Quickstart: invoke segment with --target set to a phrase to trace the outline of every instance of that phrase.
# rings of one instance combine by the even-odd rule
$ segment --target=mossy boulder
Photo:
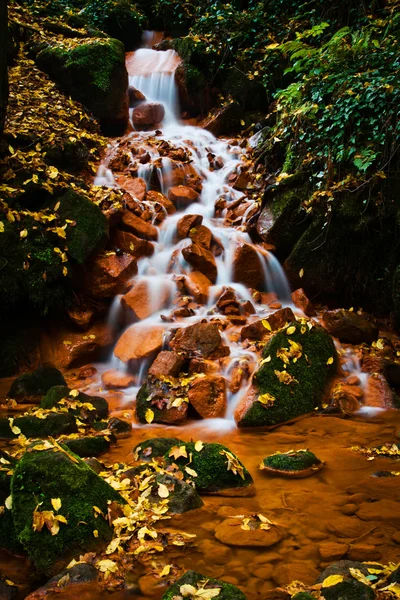
[[[182,596],[181,590],[182,586],[193,586],[193,596],[195,595],[196,591],[204,588],[206,590],[219,588],[218,600],[246,600],[245,594],[235,586],[217,579],[211,578],[194,571],[190,570],[183,575],[163,596],[161,600],[173,600],[174,598]]]
[[[42,367],[30,373],[26,373],[17,377],[11,386],[7,394],[8,397],[26,403],[32,403],[39,402],[41,397],[49,391],[54,386],[65,386],[66,382],[61,372],[57,369],[53,367]]]
[[[200,114],[206,114],[212,105],[211,92],[205,76],[199,68],[187,62],[183,61],[177,68],[175,72],[175,78],[178,88],[179,98],[181,109],[188,112],[191,115],[196,116]]]
[[[152,438],[139,443],[132,451],[136,460],[146,461],[150,462],[155,458],[164,456],[174,446],[184,445],[185,442],[176,438]]]
[[[321,461],[311,451],[304,449],[305,450],[292,451],[285,453],[278,452],[265,458],[260,465],[261,470],[266,467],[272,470],[282,472],[297,472],[310,469],[321,464]]]
[[[160,380],[153,377],[147,380],[147,382],[142,385],[137,394],[136,401],[136,414],[140,423],[148,423],[149,408],[152,412],[152,422],[156,423],[171,424],[179,424],[187,420],[188,402],[183,402],[177,406],[173,406],[173,403],[176,398],[177,388],[171,385],[166,381]]]
[[[56,413],[50,412],[46,415],[35,416],[35,414],[18,417],[12,420],[5,418],[0,418],[0,439],[15,439],[21,434],[29,438],[45,438],[51,436],[58,436],[64,434],[69,434],[74,433],[78,430],[75,417],[68,413]]]
[[[106,516],[109,501],[125,504],[120,495],[81,460],[76,455],[56,449],[37,451],[33,448],[24,454],[15,469],[12,481],[12,514],[16,533],[20,542],[39,572],[49,573],[53,565],[60,560],[67,562],[72,554],[89,550],[98,543],[109,541],[112,537],[112,530],[105,518],[94,510],[94,505]],[[34,512],[52,511],[54,515],[61,515],[67,522],[61,522],[58,533],[53,536],[46,526],[33,528],[34,514]],[[61,507],[56,512],[50,499],[60,499]],[[35,524],[41,515],[35,514]],[[93,534],[95,530],[99,533],[96,539]]]
[[[247,469],[233,453],[226,447],[217,443],[196,444],[192,442],[182,443],[170,449],[165,456],[167,462],[177,464],[183,472],[185,478],[194,482],[198,493],[226,495],[248,495],[252,493],[253,480]]]
[[[182,514],[186,512],[200,508],[203,506],[203,501],[197,493],[195,487],[170,475],[161,473],[156,476],[155,484],[152,493],[149,498],[153,502],[159,502],[161,498],[159,492],[159,484],[166,486],[169,492],[168,501],[168,505],[169,513],[176,514]]]
[[[373,589],[367,585],[355,579],[348,578],[334,585],[330,585],[326,588],[322,583],[321,595],[327,600],[374,600],[375,596],[375,593]]]
[[[37,65],[59,84],[64,91],[83,104],[99,118],[104,128],[112,127],[123,131],[128,121],[128,101],[127,97],[128,79],[125,63],[125,50],[122,42],[112,38],[100,39],[95,38],[81,40],[75,45],[49,45],[39,51],[36,57]]]
[[[4,549],[14,554],[20,555],[24,553],[24,549],[19,540],[15,529],[11,510],[5,509],[4,511],[0,516],[0,548]]]
[[[73,415],[79,415],[79,419],[89,422],[99,419],[107,418],[109,409],[107,401],[103,397],[91,396],[81,392],[77,393],[64,385],[53,386],[42,399],[40,405],[41,408],[49,410],[57,406],[67,408]]]
[[[104,248],[108,240],[109,234],[107,219],[99,207],[86,198],[70,190],[60,198],[60,206],[58,211],[61,219],[73,221],[74,225],[66,228],[66,240],[68,248],[68,256],[81,265],[91,256]]]
[[[72,439],[68,439],[62,442],[71,452],[82,458],[95,457],[109,450],[111,444],[112,438],[111,436],[95,435],[91,436],[87,436],[80,438]]]
[[[132,429],[131,423],[113,416],[108,422],[107,427],[115,436],[125,436],[131,433]]]
[[[82,12],[81,15],[86,17],[88,22],[92,25],[105,32],[113,38],[120,40],[124,45],[126,50],[131,50],[138,45],[141,39],[142,31],[142,27],[144,23],[144,18],[141,12],[137,8],[136,4],[130,0],[109,0],[105,2],[102,0],[89,0]]]
[[[334,343],[330,335],[322,328],[305,319],[300,321],[290,323],[283,329],[274,335],[266,345],[263,352],[263,360],[253,379],[253,388],[237,409],[235,417],[240,427],[273,426],[311,412],[321,403],[329,383],[337,371],[338,359]]]

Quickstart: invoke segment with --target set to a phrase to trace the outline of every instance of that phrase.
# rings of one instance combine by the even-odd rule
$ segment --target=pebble
[[[398,531],[393,534],[391,539],[395,542],[395,543],[400,544],[400,531]]]
[[[347,552],[350,546],[346,543],[328,542],[324,542],[319,545],[319,551],[321,558],[327,561],[333,561],[340,560]]]
[[[316,580],[320,573],[311,562],[300,562],[296,563],[290,563],[277,566],[273,573],[273,579],[277,584],[279,586],[285,586],[296,580],[308,585],[313,584]]]
[[[316,530],[308,532],[308,538],[314,541],[318,541],[326,539],[328,536],[328,534],[324,532]]]
[[[253,575],[263,580],[270,579],[274,570],[273,566],[269,564],[266,565],[261,567],[260,567],[253,571]]]
[[[372,545],[363,544],[359,543],[351,546],[348,554],[348,559],[356,561],[376,561],[380,559],[381,553],[377,547]]]
[[[212,540],[203,540],[197,544],[200,550],[206,557],[208,561],[213,564],[226,564],[232,558],[233,554],[231,549],[224,545]]]
[[[341,508],[341,512],[346,515],[350,516],[354,515],[357,511],[358,510],[358,506],[356,504],[350,503],[351,504],[346,504]]]

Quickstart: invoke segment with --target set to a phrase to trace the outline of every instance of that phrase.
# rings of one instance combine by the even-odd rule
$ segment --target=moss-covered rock
[[[271,426],[293,419],[304,414],[311,413],[321,402],[329,382],[337,371],[337,353],[332,338],[321,327],[313,325],[311,321],[303,320],[291,323],[271,338],[264,348],[261,366],[253,378],[254,386],[249,395],[237,409],[236,419],[240,427]]]
[[[319,459],[309,450],[299,450],[297,451],[292,451],[285,453],[278,452],[265,458],[262,463],[263,466],[282,471],[299,471],[310,468],[320,463]]]
[[[42,399],[40,405],[41,408],[49,410],[57,406],[67,408],[73,415],[78,415],[80,419],[87,422],[91,422],[97,419],[105,419],[108,415],[108,403],[103,397],[91,396],[81,392],[77,393],[64,385],[59,385],[51,388]]]
[[[185,401],[173,407],[176,396],[177,389],[172,386],[166,381],[160,380],[153,377],[143,384],[139,390],[136,399],[136,414],[139,422],[144,423],[148,422],[149,415],[148,411],[151,410],[151,422],[169,424],[180,424],[186,420],[188,411],[188,403]]]
[[[12,514],[11,510],[5,509],[3,513],[0,516],[0,548],[4,549],[14,554],[18,554],[19,555],[24,554],[24,549],[20,542],[19,542],[17,534],[15,530]]]
[[[178,88],[179,98],[181,109],[194,116],[201,114],[206,114],[212,105],[211,92],[204,74],[199,68],[187,62],[183,61],[178,67],[175,72],[175,78]]]
[[[79,172],[83,170],[87,167],[90,156],[89,150],[86,144],[80,140],[72,138],[73,142],[69,139],[60,140],[57,144],[49,144],[43,147],[46,162],[59,168],[74,173]]]
[[[174,446],[184,445],[185,442],[176,438],[152,438],[139,443],[132,451],[136,460],[146,461],[150,462],[155,458],[164,456]]]
[[[155,484],[153,487],[152,493],[149,497],[151,501],[156,503],[160,501],[159,488],[159,484],[166,486],[169,492],[168,501],[168,505],[169,513],[176,514],[182,514],[186,512],[200,508],[203,506],[203,501],[197,493],[195,487],[170,475],[161,473],[156,476]]]
[[[124,45],[119,40],[108,38],[106,39],[86,39],[74,46],[64,45],[48,46],[40,50],[36,57],[36,61],[40,69],[47,73],[69,94],[76,100],[80,101],[98,117],[104,127],[112,126],[124,129],[128,121],[128,103],[127,99],[128,77],[125,65],[125,56]]]
[[[132,429],[131,423],[113,416],[108,422],[107,427],[114,435],[119,436],[124,436],[131,433]]]
[[[217,596],[219,600],[246,600],[246,596],[235,586],[217,579],[213,579],[191,570],[185,573],[163,596],[162,600],[172,600],[176,597],[181,596],[180,588],[185,585],[192,586],[195,588],[193,596],[196,590],[205,589],[220,589],[218,596]]]
[[[17,400],[23,401],[24,403],[39,402],[41,397],[49,391],[54,386],[65,386],[66,384],[65,380],[61,372],[57,369],[53,367],[43,367],[32,372],[21,375],[13,382],[7,394],[8,397]]]
[[[96,543],[111,540],[112,531],[107,521],[92,508],[96,506],[103,514],[107,514],[108,501],[124,502],[120,495],[81,460],[75,455],[55,449],[37,451],[33,449],[24,454],[14,471],[12,482],[12,515],[18,539],[39,571],[48,573],[55,562],[59,560],[67,561],[73,552],[88,550]],[[53,536],[46,526],[33,528],[33,523],[40,523],[40,513],[51,510],[53,515],[61,515],[66,522],[59,522],[59,532]],[[50,499],[60,499],[61,507],[56,512]],[[93,534],[95,530],[99,533],[96,539]]]
[[[253,480],[247,469],[233,453],[226,447],[217,443],[196,444],[192,442],[187,443],[183,442],[172,448],[166,453],[165,457],[168,462],[177,464],[181,469],[185,477],[193,481],[199,493],[208,493],[224,495],[249,495],[252,491]]]
[[[89,200],[70,190],[60,198],[59,216],[64,220],[68,219],[76,224],[66,229],[66,238],[68,249],[68,255],[79,264],[83,264],[89,257],[103,249],[108,240],[108,222],[101,209]]]
[[[315,600],[315,599],[310,593],[306,592],[300,592],[292,596],[292,600]]]
[[[112,437],[110,436],[95,435],[97,436],[87,436],[80,438],[72,439],[68,439],[62,442],[71,452],[82,458],[96,457],[110,449]]]
[[[321,591],[322,597],[328,600],[374,600],[375,596],[375,593],[373,589],[365,584],[355,579],[349,578],[335,585],[331,585],[328,587],[322,587]]]
[[[235,66],[224,71],[222,86],[222,91],[234,99],[246,110],[262,110],[265,112],[267,108],[267,98],[266,91],[263,85],[257,81],[251,80],[245,75],[246,68],[242,69]]]
[[[139,12],[135,3],[130,0],[109,0],[105,2],[102,0],[89,0],[81,14],[86,17],[88,22],[99,29],[107,33],[113,38],[117,39],[124,43],[126,50],[131,50],[140,42],[142,33],[142,27],[144,23],[144,18],[141,12]]]
[[[74,416],[68,413],[56,413],[50,412],[46,415],[36,416],[34,414],[18,417],[14,419],[0,418],[0,439],[14,439],[22,434],[28,438],[43,438],[51,436],[58,436],[64,434],[69,434],[77,432],[77,424]]]

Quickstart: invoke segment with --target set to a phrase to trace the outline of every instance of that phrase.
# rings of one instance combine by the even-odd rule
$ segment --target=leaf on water
[[[154,419],[154,411],[149,408],[148,410],[147,408],[145,415],[145,419],[148,424],[152,423]]]
[[[332,575],[328,577],[323,581],[322,586],[324,588],[331,587],[340,583],[344,580],[344,575],[340,575],[336,574],[338,575]]]
[[[162,498],[166,498],[169,497],[169,491],[166,485],[161,483],[159,483],[158,486],[158,496]]]
[[[52,498],[51,501],[51,503],[53,507],[56,512],[61,508],[62,503],[60,498]]]

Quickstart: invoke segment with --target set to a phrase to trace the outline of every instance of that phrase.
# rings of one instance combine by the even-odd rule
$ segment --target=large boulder
[[[240,130],[240,122],[243,115],[243,111],[238,102],[233,101],[220,108],[215,110],[212,115],[203,122],[203,127],[218,137],[224,135],[231,135]]]
[[[195,271],[199,271],[209,279],[212,283],[216,282],[218,274],[216,262],[212,252],[201,246],[192,243],[191,245],[182,249],[182,254],[185,260],[192,266]]]
[[[89,550],[98,543],[109,541],[112,536],[112,529],[103,515],[107,515],[109,502],[126,503],[119,494],[80,459],[57,446],[46,450],[34,446],[25,453],[15,469],[12,481],[12,515],[16,533],[20,542],[39,572],[49,573],[55,562],[61,560],[67,562],[74,552]],[[97,538],[92,534],[97,530]]]
[[[180,424],[186,421],[188,412],[188,402],[186,392],[186,386],[181,386],[178,379],[177,382],[170,379],[161,377],[160,379],[150,376],[145,384],[144,383],[137,394],[136,403],[136,415],[140,423],[149,423]]]
[[[210,376],[206,377],[200,377],[193,382],[188,391],[188,396],[190,404],[202,418],[216,418],[224,416],[226,409],[226,383],[224,378],[220,376]]]
[[[8,397],[24,403],[39,403],[42,397],[54,386],[65,386],[66,382],[61,372],[57,369],[53,367],[42,367],[32,372],[21,375],[13,382],[7,394]]]
[[[193,598],[197,596],[207,598],[217,597],[220,600],[246,600],[245,594],[232,584],[203,575],[194,571],[188,571],[179,579],[175,583],[163,596],[161,600],[172,600],[179,597],[188,596]],[[210,590],[209,595],[207,595],[207,590]],[[217,594],[215,590],[219,590]],[[202,592],[199,590],[205,590]]]
[[[262,260],[254,247],[249,244],[241,243],[237,248],[234,255],[233,266],[233,280],[240,283],[250,288],[261,290],[265,284],[264,270],[261,261]]]
[[[206,322],[199,322],[184,328],[179,328],[170,342],[170,346],[177,352],[187,357],[193,357],[200,356],[206,358],[217,358],[225,356],[229,354],[229,348],[224,346],[217,324]]]
[[[132,115],[132,121],[135,126],[149,126],[159,124],[163,121],[165,114],[165,110],[163,105],[159,103],[144,103],[134,108]]]
[[[100,3],[96,0],[89,0],[80,14],[80,16],[85,17],[90,24],[105,32],[123,43],[126,50],[131,50],[140,43],[144,21],[144,16],[139,11],[136,5],[128,0],[108,0]]]
[[[132,255],[125,253],[118,255],[115,253],[105,253],[107,254],[97,256],[87,267],[84,274],[83,285],[86,292],[91,296],[95,298],[112,298],[118,294],[124,293],[127,289],[128,283],[133,276],[137,274],[137,263],[135,259]]]
[[[338,357],[333,340],[325,330],[309,321],[303,320],[290,324],[273,336],[264,348],[262,361],[259,369],[254,375],[252,388],[237,408],[235,417],[239,427],[264,426],[272,426],[312,412],[321,403],[328,384],[337,371]]]
[[[122,335],[118,341],[114,351],[115,356],[124,362],[132,360],[139,360],[153,356],[162,348],[164,332],[164,327],[160,326],[142,325],[141,323],[137,323],[128,328]]]
[[[211,96],[209,87],[205,75],[196,67],[187,62],[182,62],[177,68],[175,72],[175,80],[177,85],[180,105],[182,110],[187,112],[191,115],[196,116],[200,114],[205,114],[211,106]]]
[[[329,333],[343,342],[352,344],[371,343],[376,340],[379,334],[379,329],[363,316],[352,311],[341,309],[326,311],[322,314],[322,324]]]
[[[34,414],[29,414],[15,418],[0,418],[0,439],[9,440],[17,438],[21,434],[28,438],[45,438],[51,436],[57,436],[65,434],[78,433],[78,428],[74,416],[67,413],[54,413],[49,411],[47,414],[42,412],[37,416]]]
[[[54,408],[65,408],[72,414],[79,417],[79,419],[90,423],[95,420],[103,419],[108,416],[108,402],[104,398],[97,396],[91,396],[77,390],[72,390],[65,386],[53,386],[41,400],[40,407],[46,410],[51,410]]]
[[[38,66],[57,82],[64,91],[83,104],[97,116],[105,128],[117,128],[123,131],[128,121],[128,76],[125,64],[125,52],[123,44],[118,40],[110,38],[97,38],[99,39],[82,40],[76,45],[48,45],[37,54],[36,59]]]

